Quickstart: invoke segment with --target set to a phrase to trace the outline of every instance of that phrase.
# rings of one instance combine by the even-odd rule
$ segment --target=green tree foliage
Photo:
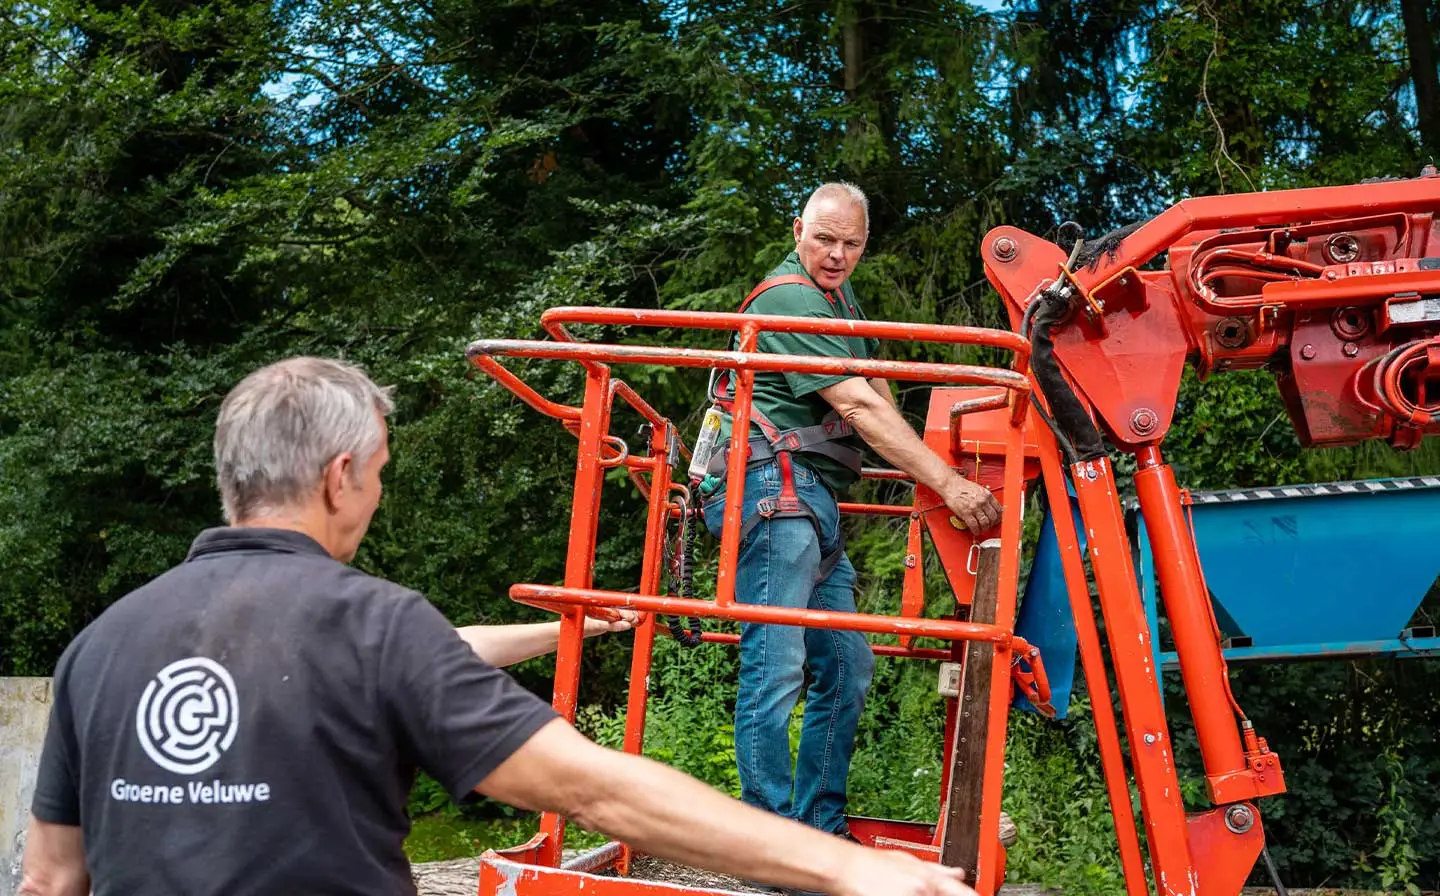
[[[1145,217],[1186,196],[1412,175],[1435,152],[1436,8],[1421,1],[1304,4],[1221,0],[1011,0],[998,9],[954,0],[604,1],[331,0],[17,0],[0,13],[0,564],[0,672],[46,675],[69,638],[119,596],[179,560],[198,529],[220,522],[208,452],[213,416],[226,389],[255,365],[303,351],[351,358],[397,389],[392,476],[358,565],[425,591],[456,624],[544,617],[505,598],[510,584],[563,577],[575,440],[466,365],[464,345],[479,337],[540,337],[539,312],[566,303],[727,311],[789,248],[789,221],[817,181],[844,177],[872,195],[872,238],[855,283],[872,318],[1009,326],[980,265],[979,239],[998,223],[1049,235],[1069,219],[1095,234]],[[1440,764],[1432,720],[1409,709],[1436,705],[1440,682],[1427,664],[1372,662],[1238,670],[1239,699],[1290,765],[1291,794],[1265,807],[1276,858],[1292,884],[1345,881],[1395,887],[1436,883],[1436,795],[1422,785]],[[1186,379],[1167,448],[1187,488],[1206,488],[1437,472],[1436,448],[1301,451],[1268,372]],[[1116,892],[1119,875],[1086,693],[1065,724],[1017,718],[1005,801],[1026,837],[1010,856],[1013,873],[1078,892]],[[859,811],[925,819],[939,796],[940,705],[926,664],[882,661],[853,779]],[[657,657],[650,751],[729,790],[736,787],[728,731],[733,655],[722,648],[686,652],[665,641]],[[638,581],[641,502],[618,473],[607,484],[596,583],[623,590]],[[904,528],[874,519],[850,531],[864,608],[893,612],[903,573]],[[587,648],[587,731],[617,743],[628,650],[620,637]],[[693,431],[705,381],[699,373],[638,366],[623,373],[651,403]],[[582,379],[574,365],[512,364],[547,396],[578,402]],[[996,353],[891,343],[887,358],[1003,361]],[[1171,688],[1188,789],[1200,773],[1179,690]],[[713,336],[613,329],[595,336],[719,345]],[[902,408],[917,425],[927,409],[925,389],[902,389]],[[546,693],[547,660],[521,667],[522,680]],[[613,431],[628,438],[640,420],[621,411]],[[860,498],[900,497],[894,486],[865,486]],[[416,809],[439,806],[422,787]]]

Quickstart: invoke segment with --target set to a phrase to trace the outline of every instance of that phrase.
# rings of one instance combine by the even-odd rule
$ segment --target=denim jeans
[[[738,697],[735,718],[735,743],[742,801],[831,833],[845,830],[847,781],[856,731],[874,669],[873,653],[862,633],[781,625],[742,624]],[[843,556],[823,581],[816,581],[822,554],[839,543],[839,513],[835,498],[810,469],[798,462],[793,464],[796,493],[819,517],[820,533],[807,517],[761,520],[741,543],[736,576],[736,602],[766,606],[854,612],[855,571],[848,558]],[[761,499],[780,495],[779,465],[772,460],[746,473],[742,520],[749,520]],[[811,679],[806,698],[800,743],[792,777],[788,719],[802,690],[807,665]],[[725,485],[703,504],[706,526],[718,539],[724,513]]]

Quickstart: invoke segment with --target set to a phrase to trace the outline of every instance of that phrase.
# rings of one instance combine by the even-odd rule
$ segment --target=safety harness
[[[766,497],[757,503],[757,513],[745,521],[740,533],[741,542],[761,520],[797,517],[809,518],[819,538],[822,531],[819,519],[810,506],[800,499],[794,485],[792,453],[815,454],[832,459],[859,476],[861,472],[861,454],[840,441],[854,434],[852,426],[832,409],[817,424],[781,430],[757,407],[752,404],[751,419],[761,430],[763,436],[752,436],[747,443],[746,468],[775,459],[782,479],[780,494],[775,498]],[[800,285],[820,290],[807,276],[792,274],[773,277],[758,283],[739,307],[738,313],[745,313],[755,299],[770,288],[783,285]],[[713,405],[733,418],[733,393],[729,395],[733,371],[723,370],[713,377],[709,396]],[[833,550],[822,555],[816,581],[826,578],[844,554],[844,536],[842,530],[839,542]],[[711,456],[706,468],[707,478],[724,476],[728,462],[729,448],[723,447]],[[833,307],[837,300],[829,291],[821,291]],[[738,347],[733,341],[731,351]]]

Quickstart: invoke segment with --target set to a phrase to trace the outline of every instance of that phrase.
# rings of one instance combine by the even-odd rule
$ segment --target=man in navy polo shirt
[[[422,595],[349,567],[380,499],[391,399],[359,370],[335,361],[298,357],[258,370],[241,382],[222,403],[213,448],[227,526],[201,533],[183,563],[116,602],[71,642],[55,671],[53,709],[40,764],[23,867],[22,894],[84,894],[415,893],[403,842],[410,826],[405,807],[417,769],[431,774],[460,802],[478,793],[525,809],[556,811],[662,858],[784,886],[851,896],[956,896],[971,893],[954,871],[898,852],[872,850],[752,808],[663,765],[597,746],[483,657]]]

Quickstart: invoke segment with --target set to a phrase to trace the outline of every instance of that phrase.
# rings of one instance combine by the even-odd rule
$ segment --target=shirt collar
[[[187,562],[204,556],[233,552],[267,551],[276,553],[307,554],[329,557],[328,553],[317,541],[307,534],[292,530],[261,527],[217,527],[205,530],[194,540],[186,558]]]

